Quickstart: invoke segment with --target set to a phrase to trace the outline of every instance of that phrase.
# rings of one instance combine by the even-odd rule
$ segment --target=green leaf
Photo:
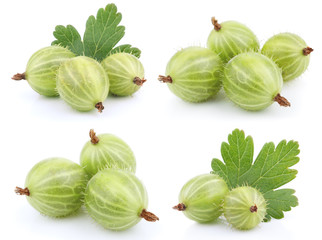
[[[125,26],[118,26],[122,18],[122,14],[117,12],[117,7],[113,4],[108,4],[105,9],[102,8],[98,10],[96,20],[94,16],[90,16],[87,21],[86,26],[84,37],[85,55],[91,57],[100,61],[104,59],[125,34]]]
[[[111,55],[117,53],[123,52],[131,54],[137,57],[138,58],[140,58],[141,52],[138,48],[133,47],[129,44],[123,44],[125,45],[121,45],[117,47],[116,47],[110,51],[109,55]]]
[[[69,49],[77,55],[83,55],[84,51],[83,42],[82,44],[81,38],[77,30],[71,25],[67,25],[67,27],[61,26],[63,25],[57,25],[53,34],[55,36],[56,40],[52,42],[52,45],[59,45],[65,47]]]
[[[113,4],[108,4],[104,9],[102,8],[98,10],[96,17],[90,16],[87,21],[84,35],[83,42],[79,33],[72,25],[68,25],[65,27],[60,25],[56,26],[54,33],[56,40],[52,42],[52,45],[60,45],[68,48],[77,55],[84,55],[95,59],[101,61],[107,56],[119,52],[124,52],[129,53],[139,58],[141,53],[139,49],[131,46],[130,44],[121,45],[115,48],[116,44],[121,40],[125,33],[125,26],[118,26],[122,18],[121,13],[117,12],[117,7]]]
[[[294,196],[295,191],[292,189],[278,189],[280,190],[272,191],[274,190],[269,191],[264,194],[264,197],[268,203],[267,214],[268,215],[276,219],[280,219],[284,217],[284,211],[290,211],[292,207],[296,207],[298,204],[298,200],[296,196]]]
[[[274,191],[274,189],[278,188],[291,181],[296,177],[297,171],[289,168],[296,164],[300,159],[296,156],[300,153],[298,143],[294,141],[287,142],[284,140],[279,143],[276,148],[274,144],[270,142],[265,144],[253,164],[253,153],[254,149],[252,137],[246,137],[243,131],[236,129],[228,137],[228,143],[222,142],[221,153],[223,158],[223,162],[218,159],[212,159],[212,165],[213,173],[216,173],[225,179],[230,189],[240,186],[245,185],[251,186],[256,188],[263,193],[268,204],[267,219],[268,222],[271,217],[276,218],[283,218],[283,211],[289,211],[293,207],[297,205],[297,199],[293,194],[295,190],[287,189],[282,189]]]

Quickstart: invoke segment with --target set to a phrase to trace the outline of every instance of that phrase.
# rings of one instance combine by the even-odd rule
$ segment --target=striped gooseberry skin
[[[74,57],[75,57],[74,53],[67,49],[63,47],[59,46],[49,46],[51,47],[46,47],[39,50],[32,55],[27,64],[26,70],[24,74],[24,77],[32,88],[33,90],[42,95],[51,97],[59,95],[56,88],[56,77],[59,66],[65,61]]]
[[[93,130],[90,131],[91,140],[86,143],[83,148],[81,153],[80,160],[80,164],[91,178],[94,175],[99,171],[106,168],[113,168],[131,171],[131,172],[135,173],[136,167],[136,162],[135,157],[131,149],[123,140],[116,136],[111,134],[101,134],[97,136],[93,132]]]
[[[71,214],[77,211],[81,207],[85,189],[88,179],[86,174],[82,167],[75,163],[67,159],[61,158],[50,158],[39,162],[31,169],[27,176],[25,183],[25,187],[28,188],[30,194],[27,198],[28,202],[37,210],[42,214],[53,217],[63,217]]]
[[[234,227],[241,230],[245,230],[252,229],[265,219],[266,211],[266,202],[263,196],[259,191],[254,188],[247,186],[238,187],[230,191],[226,196],[224,200],[223,208],[225,217],[230,224]]]
[[[84,56],[79,56],[64,62],[60,67],[58,71],[57,78],[57,89],[61,97],[73,108],[80,111],[89,111],[96,108],[101,112],[103,110],[102,103],[106,98],[108,94],[109,88],[109,82],[108,77],[103,68],[97,61],[91,58]]]
[[[120,96],[129,96],[133,94],[140,89],[140,88],[145,81],[144,76],[144,69],[142,64],[139,59],[132,55],[128,53],[117,53],[112,55],[111,55],[104,59],[101,63],[107,74],[109,78],[110,86],[110,92],[115,95]]]
[[[201,223],[205,223],[213,221],[217,219],[222,213],[222,208],[223,200],[225,196],[229,191],[228,187],[226,183],[222,178],[215,174],[203,174],[193,178],[186,183],[181,190],[179,197],[179,200],[184,209],[178,209],[177,205],[174,208],[182,211],[188,218]],[[180,207],[180,203],[178,206]]]
[[[90,216],[97,222],[105,228],[112,230],[119,231],[127,229],[137,224],[141,219],[140,215],[147,206],[148,204],[148,197],[145,188],[141,182],[133,173],[121,170],[113,169],[104,169],[91,178],[87,186],[85,193],[85,206]]]
[[[177,52],[169,61],[166,68],[166,73],[167,77],[160,76],[159,80],[167,83],[168,87],[175,95],[188,102],[203,102],[216,95],[216,93],[221,89],[221,81],[223,66],[222,62],[218,55],[206,48],[198,47],[188,47]]]
[[[280,33],[270,38],[264,45],[261,52],[265,55],[271,58],[282,70],[282,74],[284,81],[288,81],[296,78],[300,76],[307,68],[309,64],[310,58],[310,53],[314,50],[308,47],[306,43],[302,38],[295,34],[291,33]]]
[[[224,70],[223,87],[227,95],[230,99],[232,101],[243,109],[254,111],[261,110],[271,105],[275,101],[281,90],[283,85],[283,81],[281,71],[273,61],[267,57],[258,53],[250,52],[248,53],[243,53],[238,55],[229,61]]]
[[[215,27],[210,33],[208,39],[207,44],[208,48],[215,52],[220,56],[224,63],[227,63],[230,59],[239,54],[244,52],[253,51],[257,52],[260,48],[259,42],[257,38],[253,32],[245,25],[235,21],[227,21],[220,24],[219,25],[213,17],[212,21]]]

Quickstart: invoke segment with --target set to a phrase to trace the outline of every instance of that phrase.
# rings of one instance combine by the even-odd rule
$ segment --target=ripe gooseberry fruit
[[[257,111],[265,108],[272,104],[275,100],[277,102],[282,106],[290,106],[290,103],[283,97],[279,94],[283,85],[283,81],[281,71],[275,63],[270,58],[258,53],[251,52],[247,53],[243,53],[238,55],[229,61],[225,68],[224,72],[223,87],[228,97],[237,105],[247,110]]]
[[[62,158],[50,158],[39,162],[31,169],[27,176],[25,183],[25,189],[16,187],[15,192],[20,195],[26,195],[29,203],[38,211],[42,214],[53,217],[63,217],[71,214],[77,211],[82,206],[83,195],[88,179],[86,174],[82,167],[72,161]]]
[[[167,84],[170,90],[176,95],[182,99],[189,102],[200,102],[205,101],[214,96],[221,88],[221,77],[223,68],[223,64],[219,56],[206,48],[198,47],[188,47],[177,52],[169,61],[166,68],[166,76],[159,75],[159,80]]]
[[[57,78],[57,89],[61,97],[73,108],[80,111],[90,111],[96,107],[100,113],[104,108],[102,102],[106,99],[109,89],[109,82],[108,77],[103,68],[97,61],[91,58],[84,56],[79,56],[72,59],[63,62],[58,71]]]
[[[80,164],[91,178],[94,175],[99,171],[106,168],[114,168],[131,171],[131,172],[135,173],[136,167],[136,161],[133,153],[129,146],[125,142],[119,138],[111,134],[101,134],[97,136],[92,128],[89,133],[91,140],[86,143],[82,150],[80,158]]]
[[[280,33],[270,38],[264,45],[261,53],[271,58],[282,70],[282,74],[284,81],[288,81],[296,78],[302,74],[307,68],[309,64],[310,58],[310,54],[313,50],[312,48],[308,47],[306,43],[302,38],[295,34],[289,33]]]
[[[104,59],[101,63],[107,74],[109,79],[110,85],[110,92],[115,95],[120,96],[129,96],[138,91],[145,81],[144,76],[144,69],[142,64],[139,59],[132,55],[128,53],[117,53],[112,55],[111,55]]]
[[[259,191],[254,188],[247,186],[238,187],[230,191],[226,196],[224,200],[223,208],[225,217],[230,224],[234,227],[241,230],[247,230],[253,228],[263,221],[266,214],[266,202],[263,196]]]
[[[235,56],[243,52],[252,51],[258,52],[260,47],[258,39],[255,35],[249,28],[242,24],[238,22],[234,21],[227,21],[220,24],[218,22],[213,16],[211,20],[214,28],[210,33],[207,43],[208,48],[218,54],[225,63]]]
[[[32,55],[27,64],[26,71],[21,74],[17,74],[12,77],[13,80],[20,80],[25,79],[29,84],[33,90],[42,95],[51,97],[59,95],[56,89],[56,79],[57,71],[62,62],[68,59],[75,57],[74,53],[63,47],[59,46],[51,46],[40,49]]]
[[[159,220],[159,218],[146,210],[148,203],[147,193],[142,183],[133,173],[126,171],[115,169],[104,169],[96,174],[88,183],[85,193],[85,206],[90,216],[105,228],[118,231],[127,229],[135,225],[143,218],[148,221],[152,221],[153,222]]]
[[[181,211],[189,218],[200,223],[204,223],[213,221],[217,219],[222,213],[222,206],[225,195],[227,194],[229,190],[227,184],[222,178],[215,174],[204,174],[193,178],[186,183],[181,190],[179,197],[179,204],[172,208]]]

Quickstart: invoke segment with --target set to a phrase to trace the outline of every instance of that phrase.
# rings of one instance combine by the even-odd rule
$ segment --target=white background
[[[315,236],[321,232],[321,199],[318,195],[321,191],[321,105],[322,101],[321,56],[321,8],[318,1],[213,1],[114,1],[123,15],[122,25],[126,26],[126,34],[120,43],[129,43],[143,50],[141,60],[146,70],[147,83],[132,97],[106,99],[104,112],[100,114],[95,111],[83,113],[73,110],[59,98],[48,98],[40,96],[30,88],[26,82],[16,82],[9,79],[13,74],[23,71],[30,56],[39,49],[49,45],[54,38],[52,33],[56,25],[73,24],[83,34],[87,17],[110,2],[101,0],[93,1],[66,0],[46,1],[2,1],[0,9],[1,39],[0,92],[1,102],[1,206],[1,239],[114,239],[249,239],[301,239]],[[275,104],[262,112],[247,112],[235,106],[221,92],[216,99],[200,104],[187,103],[173,95],[165,84],[157,82],[157,76],[164,73],[167,62],[174,53],[181,48],[193,45],[205,46],[208,35],[212,28],[210,17],[215,15],[220,21],[237,20],[249,26],[259,38],[262,45],[271,35],[287,31],[299,34],[315,50],[312,54],[309,69],[299,78],[284,85],[282,93],[293,105],[289,108],[283,108]],[[25,198],[14,194],[14,186],[24,186],[25,177],[34,164],[43,159],[55,156],[65,157],[77,162],[83,145],[88,139],[88,130],[93,127],[97,133],[114,133],[130,144],[137,158],[137,175],[146,186],[149,196],[149,209],[161,218],[156,224],[142,221],[130,230],[123,232],[113,232],[103,229],[82,211],[78,215],[62,219],[53,219],[41,215],[29,205]],[[250,231],[237,231],[225,223],[202,225],[189,220],[183,214],[170,209],[177,204],[179,191],[185,182],[196,175],[211,171],[210,163],[213,157],[220,157],[220,145],[235,128],[243,129],[247,135],[252,135],[255,143],[255,156],[265,142],[272,141],[276,144],[283,139],[300,141],[301,160],[295,167],[299,172],[297,178],[286,186],[295,189],[300,205],[285,214],[285,219],[264,223]]]

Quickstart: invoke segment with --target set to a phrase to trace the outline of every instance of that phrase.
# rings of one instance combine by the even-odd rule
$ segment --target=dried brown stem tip
[[[104,108],[103,104],[101,103],[103,102],[99,102],[95,104],[95,108],[99,109],[98,110],[98,112],[102,113],[102,112]]]
[[[142,79],[138,77],[136,77],[133,79],[133,83],[139,86],[142,86],[144,82],[145,84],[146,80],[147,79],[142,78]]]
[[[150,222],[154,222],[160,219],[155,215],[153,213],[149,212],[144,209],[143,209],[140,215],[140,217],[145,219],[145,220]]]
[[[280,106],[289,107],[291,106],[290,102],[285,98],[283,97],[279,94],[277,94],[274,99],[275,102],[276,100],[277,104],[278,102]]]
[[[172,78],[168,75],[168,76],[159,75],[158,80],[164,83],[172,83],[173,82]]]
[[[307,56],[312,52],[314,51],[314,49],[309,47],[307,47],[303,49],[303,53],[306,57]]]
[[[97,144],[99,141],[99,139],[96,135],[96,134],[93,129],[90,129],[89,135],[91,139],[91,141],[93,144]]]
[[[179,203],[179,204],[173,207],[173,209],[180,211],[184,211],[186,208],[186,207],[183,203]]]
[[[27,187],[23,189],[24,188],[16,187],[15,189],[15,193],[19,195],[23,195],[30,196],[30,193],[28,188]]]
[[[25,80],[26,78],[25,73],[19,74],[21,73],[18,73],[16,74],[10,79],[15,80]]]
[[[221,29],[221,25],[217,22],[219,21],[214,18],[216,17],[212,17],[211,20],[211,21],[213,25],[215,30],[218,31]]]
[[[253,212],[251,213],[256,212],[257,212],[257,208],[258,209],[256,205],[255,203],[255,205],[250,207],[250,212]]]

